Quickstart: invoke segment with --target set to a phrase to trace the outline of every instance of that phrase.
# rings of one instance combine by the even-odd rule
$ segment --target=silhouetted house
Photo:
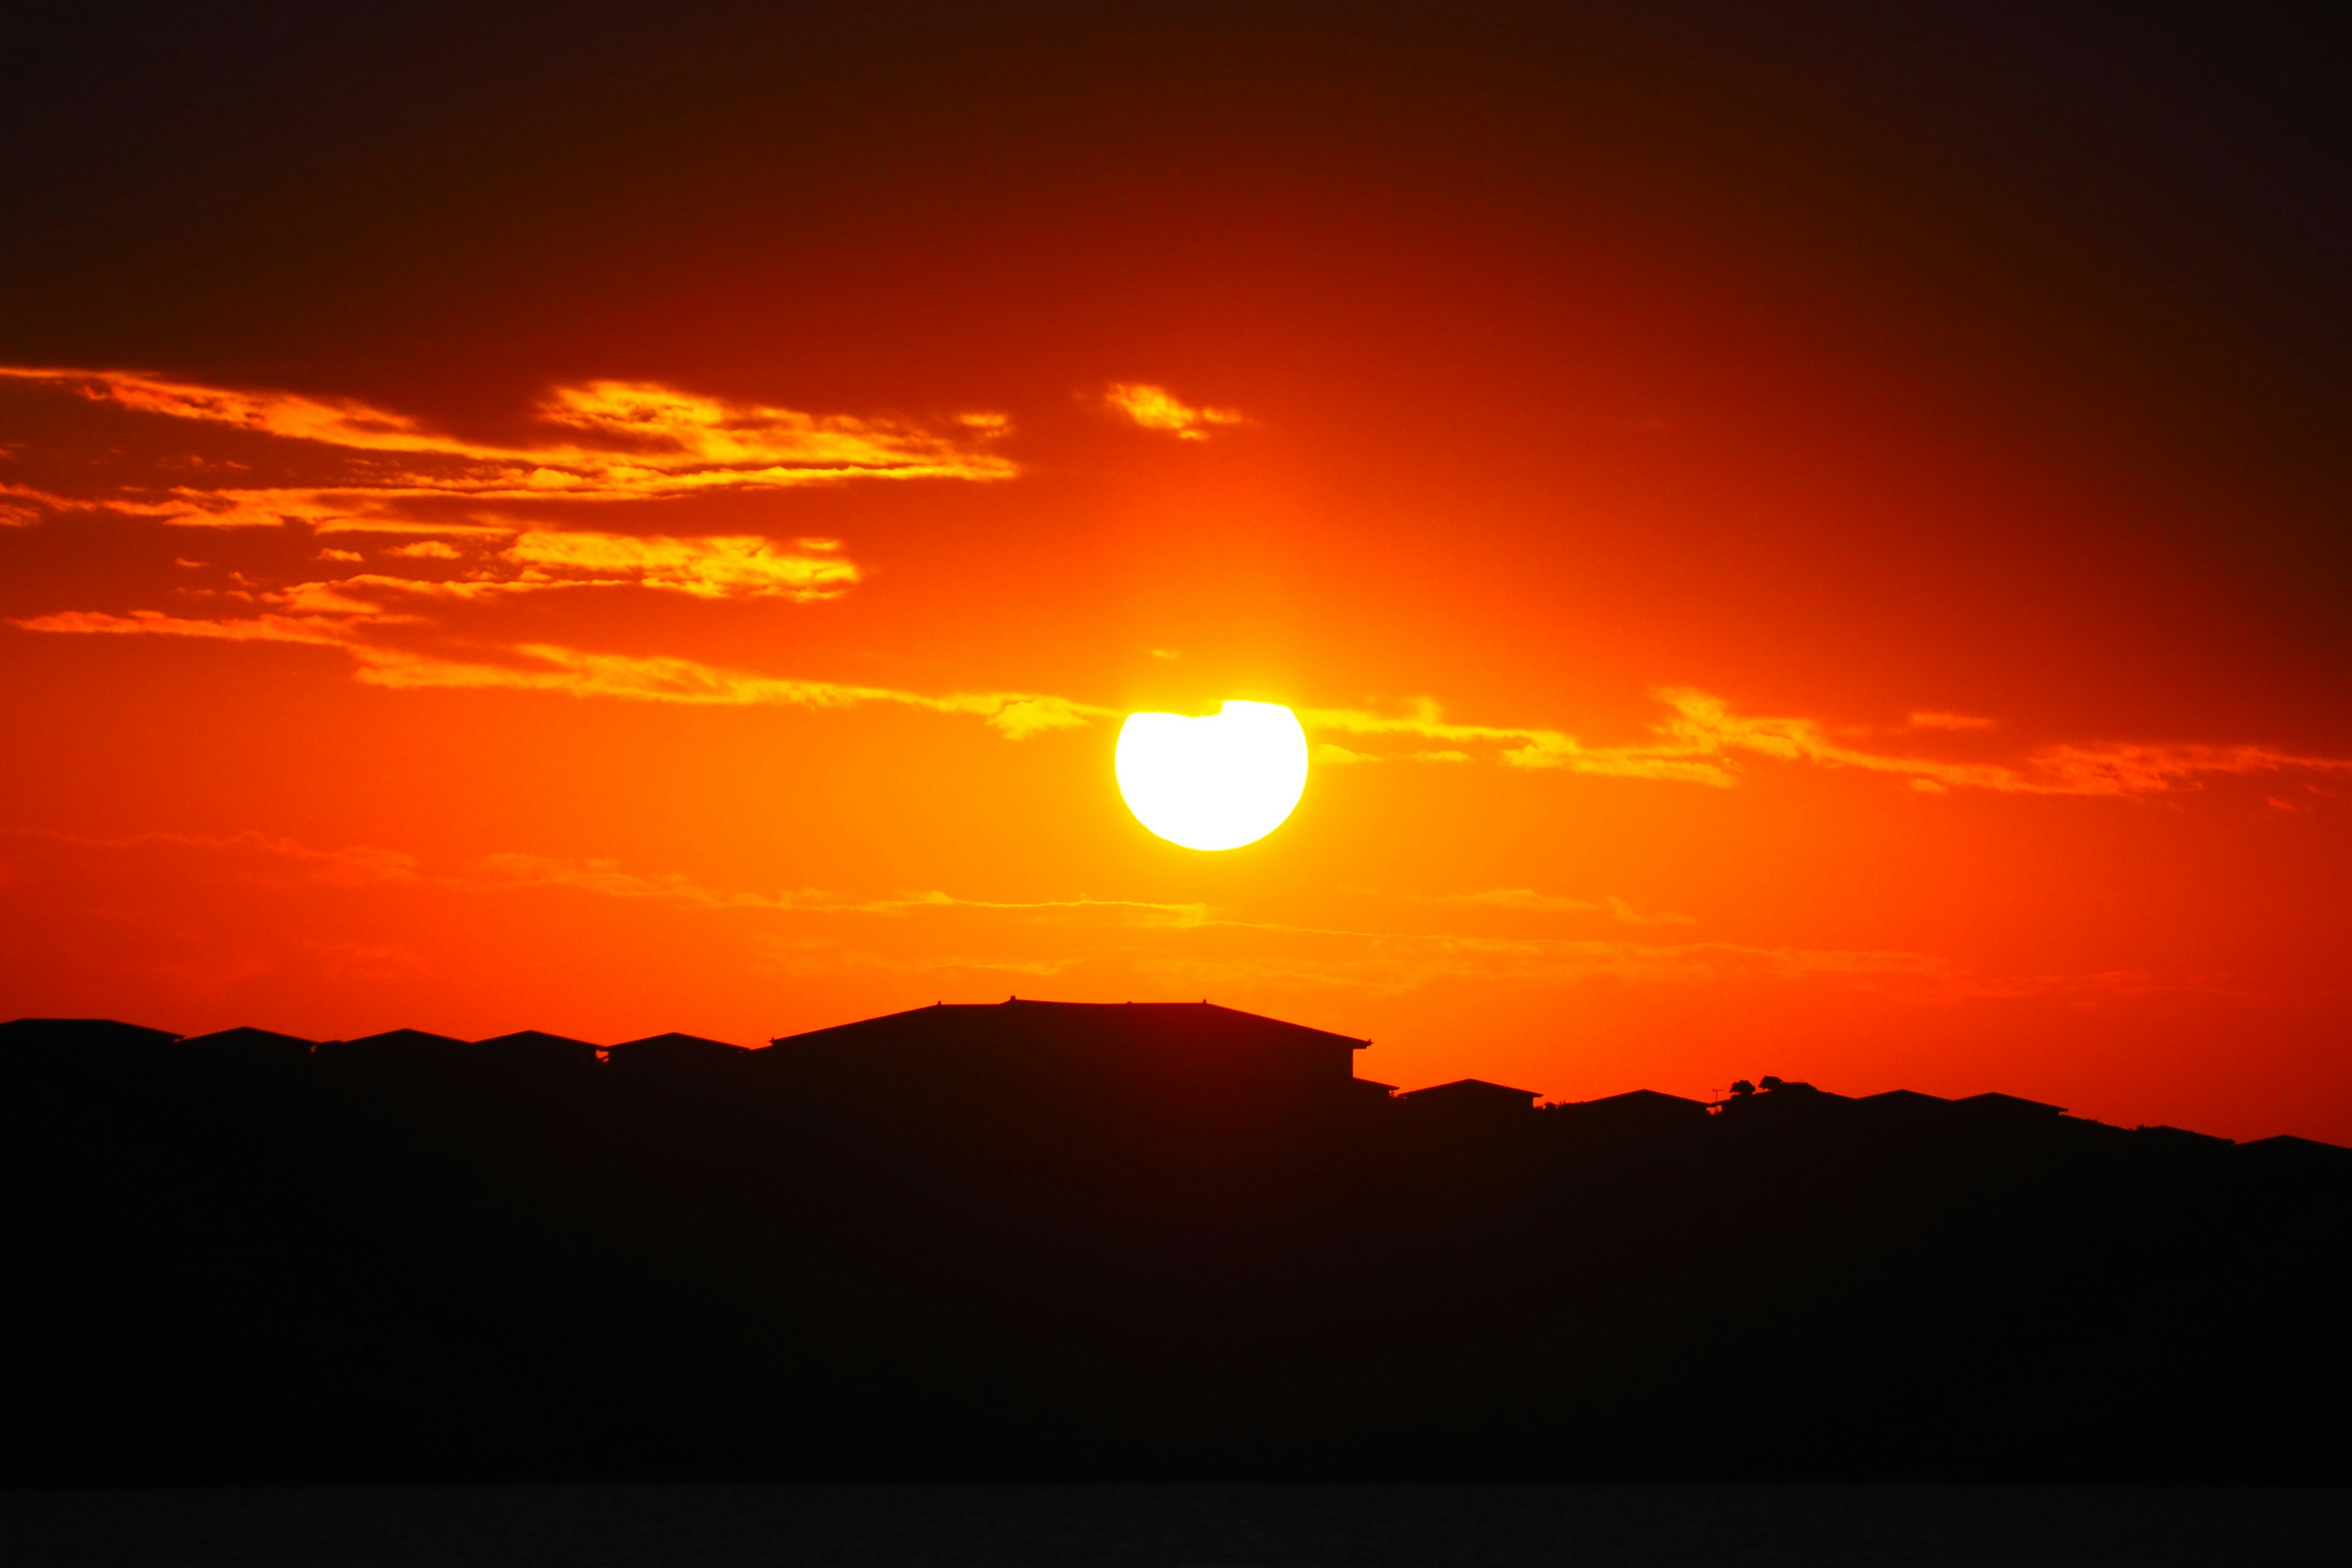
[[[401,1061],[457,1060],[471,1048],[467,1041],[414,1029],[402,1028],[350,1039],[323,1042],[316,1048],[322,1057],[349,1060]]]
[[[1707,1103],[1648,1089],[1639,1089],[1586,1101],[1560,1103],[1549,1108],[1549,1114],[1579,1126],[1612,1131],[1640,1131],[1703,1126],[1710,1114]]]
[[[1507,1118],[1531,1111],[1540,1091],[1521,1089],[1472,1078],[1397,1094],[1396,1099],[1422,1113],[1465,1119]]]
[[[690,1079],[727,1072],[754,1054],[746,1047],[674,1031],[614,1045],[606,1051],[608,1067],[620,1074],[676,1079]]]
[[[158,1059],[178,1037],[171,1033],[105,1019],[20,1018],[0,1025],[0,1062],[9,1073],[41,1075],[65,1074],[78,1076],[137,1070]]]
[[[2340,1173],[2347,1164],[2352,1164],[2352,1149],[2291,1135],[2277,1135],[2237,1144],[2240,1159],[2250,1159],[2257,1163],[2313,1172]]]
[[[1360,1078],[1351,1078],[1349,1086],[1353,1096],[1362,1103],[1387,1103],[1393,1099],[1397,1086],[1379,1082]]]
[[[151,1052],[172,1044],[180,1037],[169,1032],[104,1019],[73,1019],[25,1017],[0,1024],[0,1050],[62,1047],[94,1051]]]
[[[1822,1090],[1808,1082],[1767,1080],[1759,1092],[1734,1097],[1720,1103],[1719,1111],[1736,1124],[1814,1124],[1852,1109],[1856,1103],[1852,1098]]]
[[[1857,1098],[1857,1105],[1876,1110],[1902,1114],[1936,1114],[1949,1110],[1955,1102],[1945,1098],[1906,1089],[1894,1089]]]
[[[501,1060],[531,1067],[583,1067],[594,1064],[599,1047],[593,1044],[535,1030],[527,1029],[475,1042],[471,1049]]]
[[[307,1060],[316,1043],[300,1037],[250,1026],[239,1026],[180,1040],[176,1049],[222,1060],[284,1066]]]
[[[1339,1106],[1386,1096],[1388,1085],[1355,1086],[1353,1057],[1368,1041],[1208,1004],[1091,1004],[1010,999],[997,1005],[939,1005],[775,1039],[751,1064],[760,1076],[805,1092],[947,1105],[983,1105],[1010,1113],[1095,1114],[1118,1106],[1180,1109],[1206,1115]]]

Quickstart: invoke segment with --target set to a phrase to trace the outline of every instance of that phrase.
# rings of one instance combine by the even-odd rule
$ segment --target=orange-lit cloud
[[[33,525],[40,521],[47,510],[51,510],[57,499],[30,487],[0,481],[0,527],[20,527]]]
[[[1609,894],[1591,900],[1543,894],[1528,889],[1495,889],[1446,896],[1442,901],[1460,906],[1544,913],[1605,913],[1616,922],[1639,925],[1695,923],[1692,917],[1681,913],[1644,911],[1622,899]]]
[[[224,853],[246,861],[279,862],[310,879],[342,885],[362,885],[385,882],[415,883],[426,879],[415,857],[404,852],[371,846],[354,846],[325,851],[295,840],[254,830],[218,836],[148,832],[119,837],[96,837],[48,829],[8,828],[0,832],[17,838],[44,840],[84,849],[127,851],[154,847],[173,849]]]
[[[1184,440],[1205,440],[1215,427],[1249,424],[1247,417],[1236,410],[1190,406],[1160,386],[1151,384],[1124,383],[1111,384],[1105,395],[1107,404],[1142,429],[1171,433]]]
[[[440,653],[373,641],[373,628],[422,622],[365,596],[372,593],[460,598],[569,584],[637,584],[719,598],[738,593],[818,598],[856,580],[855,566],[831,554],[781,555],[758,540],[643,540],[616,535],[530,534],[499,557],[514,574],[446,582],[372,574],[232,595],[284,612],[205,619],[141,609],[126,616],[72,610],[16,620],[25,630],[60,633],[137,634],[341,646],[352,655],[359,681],[391,689],[500,689],[690,705],[837,709],[880,704],[980,718],[1011,740],[1118,717],[1116,709],[1050,693],[924,693],[745,672],[680,657],[608,654],[544,643]],[[2048,746],[2011,763],[1901,755],[1833,739],[1818,720],[1739,715],[1723,699],[1687,688],[1659,690],[1668,712],[1640,742],[1590,746],[1559,729],[1453,723],[1427,699],[1395,715],[1349,709],[1300,709],[1309,732],[1451,742],[1392,753],[1405,760],[1457,765],[1476,760],[1474,745],[1510,767],[1733,788],[1753,758],[1881,773],[1928,795],[1963,789],[2026,795],[2137,796],[2200,787],[2209,778],[2296,773],[2352,777],[2352,759],[2309,756],[2258,745],[2080,743]],[[1326,741],[1314,752],[1321,765],[1358,765],[1379,757]],[[555,575],[573,570],[623,574],[609,577]]]
[[[1034,900],[990,900],[959,897],[936,889],[877,898],[851,898],[814,889],[775,893],[717,889],[675,873],[647,875],[627,871],[610,859],[578,861],[520,854],[496,854],[483,858],[480,885],[558,887],[614,898],[671,900],[709,908],[887,915],[950,910],[975,910],[1037,917],[1104,914],[1120,922],[1164,926],[1198,926],[1213,918],[1208,905],[1087,898]]]
[[[626,583],[706,598],[776,597],[804,601],[834,597],[860,581],[859,568],[839,554],[840,542],[809,537],[795,541],[798,550],[787,551],[760,536],[648,537],[597,532],[531,531],[520,535],[502,555],[520,568],[518,583]]]
[[[509,689],[698,706],[768,706],[823,710],[883,705],[980,718],[1008,739],[1016,740],[1115,716],[1114,710],[1051,695],[1005,692],[929,695],[880,688],[767,676],[724,668],[685,658],[600,654],[551,645],[522,645],[509,650],[516,663],[470,662],[375,647],[352,646],[362,682],[396,689]]]
[[[1746,758],[1757,757],[1893,774],[1928,793],[1968,788],[2021,795],[2135,795],[2195,787],[2206,777],[2295,772],[2352,775],[2352,758],[2312,757],[2256,745],[2065,744],[2042,749],[2015,763],[1965,762],[1883,752],[1833,740],[1818,720],[1737,715],[1723,699],[1692,689],[1665,689],[1655,693],[1669,710],[1644,743],[1592,747],[1559,730],[1448,722],[1435,703],[1423,700],[1401,715],[1352,710],[1303,709],[1299,716],[1309,730],[1368,737],[1398,737],[1484,745],[1509,766],[1733,786]]]
[[[994,480],[1013,477],[1017,467],[987,448],[1010,427],[1001,414],[964,415],[936,429],[904,420],[817,415],[693,394],[656,384],[601,381],[557,386],[534,412],[557,436],[546,443],[520,447],[472,440],[353,400],[316,398],[289,392],[215,387],[147,373],[1,366],[0,378],[52,388],[122,410],[301,444],[299,452],[338,459],[341,469],[317,482],[209,487],[175,483],[147,493],[74,497],[11,486],[10,520],[27,510],[100,510],[191,525],[272,526],[294,521],[325,531],[399,531],[418,521],[410,509],[417,502],[609,501],[662,499],[722,489],[776,489],[865,478]]]
[[[258,616],[212,620],[174,616],[152,610],[137,610],[124,616],[96,612],[70,611],[19,619],[12,624],[29,631],[76,634],[130,634],[182,637],[232,641],[276,642],[350,647],[352,632],[345,623],[315,616],[266,615]]]

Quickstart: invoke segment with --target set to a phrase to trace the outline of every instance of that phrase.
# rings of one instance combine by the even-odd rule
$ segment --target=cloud
[[[1303,709],[1298,716],[1310,731],[1436,741],[1486,747],[1507,766],[1734,787],[1749,757],[1893,774],[1924,794],[1973,789],[2012,795],[2133,796],[2200,787],[2208,777],[2302,772],[2352,776],[2352,758],[2315,757],[2257,745],[2063,744],[2043,748],[2013,763],[1957,761],[1877,752],[1835,740],[1818,720],[1737,714],[1725,700],[1692,688],[1667,688],[1654,693],[1668,710],[1643,742],[1591,747],[1567,732],[1552,729],[1458,724],[1446,721],[1435,702],[1422,699],[1400,715],[1346,709]]]
[[[465,662],[373,646],[352,648],[361,666],[356,677],[365,683],[396,689],[507,689],[562,692],[569,695],[705,706],[770,706],[814,710],[840,710],[877,704],[979,717],[1008,739],[1018,740],[1114,716],[1113,710],[1053,696],[1022,693],[957,693],[929,695],[882,688],[764,676],[671,657],[599,654],[551,645],[525,645],[511,650],[520,663]]]
[[[536,889],[677,905],[779,921],[776,948],[836,972],[845,964],[922,972],[970,969],[1050,974],[1082,962],[1122,961],[1140,972],[1185,976],[1183,986],[1268,982],[1371,994],[1405,993],[1451,979],[1570,984],[1598,978],[1636,983],[1830,982],[1919,1005],[1948,1005],[1974,999],[2058,995],[2092,1000],[2185,993],[2244,994],[2227,975],[2197,973],[1995,973],[1921,952],[1699,942],[1475,935],[1453,931],[1331,929],[1231,917],[1208,905],[1084,896],[1028,900],[973,898],[934,889],[867,896],[811,889],[769,890],[717,889],[676,873],[632,871],[613,860],[497,853],[434,868],[407,852],[367,844],[326,850],[256,830],[216,836],[149,833],[109,838],[37,828],[0,828],[0,847],[48,845],[110,857],[165,853],[194,858],[222,881],[276,887],[402,888],[492,898]],[[1478,908],[1554,910],[1588,903],[1521,889],[1499,889],[1411,901]],[[0,858],[0,872],[86,880],[86,868],[47,865],[16,851]],[[900,922],[916,922],[917,941],[895,938],[896,952],[867,950],[843,932],[878,932]],[[1066,939],[1074,931],[1092,932],[1080,952]],[[419,968],[427,959],[407,953],[403,963]]]
[[[349,886],[420,882],[426,879],[415,857],[401,851],[364,845],[324,851],[296,841],[250,829],[229,835],[189,835],[151,831],[116,838],[89,836],[50,829],[1,828],[9,837],[44,840],[81,848],[130,851],[152,847],[226,853],[236,857],[287,863],[314,879]]]
[[[705,598],[773,597],[807,601],[835,597],[861,580],[857,565],[837,554],[838,542],[805,539],[795,542],[800,550],[787,551],[761,536],[650,537],[593,532],[530,531],[520,535],[502,555],[520,569],[517,584],[630,584]]]
[[[52,498],[46,493],[23,485],[0,482],[0,527],[25,527],[37,523],[51,505]]]
[[[1465,746],[1488,747],[1507,765],[1554,769],[1602,775],[1695,783],[1727,788],[1737,782],[1736,773],[1710,756],[1681,745],[1589,748],[1564,731],[1544,728],[1463,724],[1448,721],[1434,700],[1421,698],[1401,714],[1384,714],[1352,709],[1301,709],[1297,715],[1308,731],[1332,732],[1368,739],[1396,738],[1449,742],[1446,752],[1465,756]],[[1426,748],[1408,756],[1429,756]]]
[[[1118,718],[1116,709],[1034,691],[924,693],[740,671],[681,657],[604,654],[548,643],[435,651],[377,640],[379,631],[429,626],[424,617],[384,605],[377,596],[464,599],[564,585],[631,584],[705,596],[827,597],[857,579],[855,565],[828,552],[792,555],[756,539],[643,540],[625,535],[526,535],[566,543],[499,552],[496,569],[448,582],[369,574],[227,595],[270,608],[212,620],[142,609],[126,614],[68,610],[14,621],[19,628],[44,633],[148,635],[341,647],[354,661],[357,680],[391,689],[498,689],[702,706],[768,706],[824,710],[880,704],[980,719],[1011,741]],[[1656,691],[1666,711],[1640,742],[1592,746],[1559,729],[1453,723],[1425,698],[1401,713],[1307,708],[1297,710],[1320,766],[1352,766],[1382,760],[1381,752],[1342,745],[1320,736],[1408,742],[1394,757],[1458,766],[1486,756],[1513,768],[1734,788],[1757,759],[1883,774],[1925,795],[1971,790],[2008,795],[2137,797],[2200,788],[2211,778],[2296,773],[2352,779],[2352,758],[2316,757],[2260,745],[2071,743],[2045,747],[2014,762],[1959,761],[1876,751],[1835,738],[1818,720],[1738,714],[1726,700],[1693,688]]]
[[[1682,913],[1644,911],[1622,898],[1607,894],[1592,900],[1542,894],[1528,889],[1496,889],[1446,896],[1439,901],[1465,907],[1480,907],[1530,912],[1603,913],[1620,923],[1642,925],[1695,924],[1693,917]]]
[[[1907,718],[1911,728],[1953,731],[1969,731],[1989,730],[1995,727],[1996,721],[1990,719],[1951,712],[1928,710],[1912,712]]]
[[[1181,440],[1205,440],[1214,426],[1249,424],[1247,417],[1236,410],[1189,406],[1155,384],[1114,383],[1104,395],[1107,404],[1141,428],[1175,434]]]
[[[934,889],[883,897],[857,898],[810,889],[772,893],[716,890],[675,873],[646,875],[625,871],[610,859],[570,860],[517,853],[484,857],[482,886],[553,886],[614,898],[670,900],[711,908],[891,916],[961,910],[1049,918],[1076,913],[1107,912],[1124,923],[1177,927],[1198,926],[1215,913],[1209,905],[1087,898],[1034,900],[997,900],[963,898]]]
[[[11,624],[28,631],[75,634],[128,634],[184,637],[219,640],[292,643],[350,647],[350,630],[343,623],[316,616],[268,615],[255,617],[209,620],[175,617],[152,610],[136,610],[124,616],[98,612],[70,611],[16,620]]]
[[[324,461],[331,472],[314,481],[215,487],[177,483],[145,492],[72,498],[9,486],[11,510],[94,509],[184,524],[236,527],[305,523],[322,531],[448,528],[415,515],[419,503],[644,500],[723,490],[768,489],[861,479],[1004,479],[1019,470],[987,447],[1010,428],[1002,415],[964,415],[939,429],[904,419],[824,416],[695,394],[659,384],[604,380],[556,386],[533,412],[549,440],[514,447],[431,429],[415,418],[351,400],[212,386],[143,372],[0,366],[0,378],[45,386],[125,411],[286,443],[288,460]]]

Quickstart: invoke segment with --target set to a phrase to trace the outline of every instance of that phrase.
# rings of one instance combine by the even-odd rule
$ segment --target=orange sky
[[[2292,50],[1929,26],[1711,37],[1617,20],[1580,32],[1236,21],[988,30],[906,11],[902,29],[740,21],[772,36],[483,40],[446,55],[352,24],[108,51],[66,37],[11,132],[44,153],[10,201],[0,357],[0,1015],[101,1014],[190,1032],[247,1022],[321,1037],[404,1025],[475,1037],[528,1026],[611,1040],[674,1026],[744,1042],[942,998],[1210,999],[1376,1040],[1360,1070],[1406,1086],[1474,1074],[1575,1099],[1644,1086],[1698,1095],[1768,1071],[1846,1091],[2006,1089],[2112,1121],[2352,1140],[2352,732],[2345,566],[2340,233],[2285,174],[2340,169],[2293,99]],[[1317,747],[1303,804],[1267,840],[1209,856],[1155,840],[1119,805],[1109,763],[1121,713],[1283,701]],[[2221,63],[2185,87],[2167,52]]]

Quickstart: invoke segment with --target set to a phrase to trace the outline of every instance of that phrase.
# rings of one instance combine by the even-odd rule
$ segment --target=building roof
[[[600,1048],[592,1043],[530,1028],[474,1042],[471,1050],[495,1057],[530,1061],[593,1064]]]
[[[457,1038],[409,1028],[398,1028],[365,1037],[325,1042],[324,1047],[338,1049],[436,1049],[465,1048],[468,1043]]]
[[[488,1037],[473,1043],[478,1047],[497,1047],[509,1046],[530,1046],[538,1045],[584,1047],[591,1050],[602,1048],[592,1043],[533,1029],[525,1029],[500,1036]]]
[[[729,1058],[750,1054],[750,1047],[674,1031],[617,1044],[608,1048],[608,1055],[648,1053],[675,1058]]]
[[[1564,1102],[1554,1107],[1555,1110],[1594,1114],[1612,1119],[1632,1118],[1642,1119],[1705,1117],[1709,1110],[1706,1102],[1643,1089],[1583,1101]]]
[[[982,1038],[1012,1035],[1087,1037],[1210,1036],[1266,1043],[1320,1043],[1362,1049],[1372,1042],[1207,1003],[1073,1003],[1012,998],[1002,1004],[940,1004],[772,1039],[771,1045],[794,1048],[826,1045]]]
[[[1990,1092],[1962,1098],[1953,1102],[1957,1105],[2011,1115],[2056,1116],[2063,1113],[2064,1108],[1996,1092]]]
[[[1955,1102],[1945,1098],[1903,1089],[1898,1089],[1859,1097],[1857,1102],[1862,1104],[1907,1107],[1948,1106]]]
[[[1438,1102],[1497,1102],[1525,1100],[1530,1101],[1540,1097],[1541,1091],[1517,1089],[1475,1079],[1465,1079],[1401,1093],[1396,1098],[1408,1101]]]
[[[237,1026],[181,1040],[176,1048],[215,1054],[234,1058],[262,1059],[288,1059],[308,1056],[316,1045],[309,1039],[251,1026]]]
[[[108,1019],[86,1019],[24,1017],[0,1024],[0,1044],[13,1046],[69,1044],[79,1048],[154,1048],[171,1044],[180,1037],[173,1033]]]

